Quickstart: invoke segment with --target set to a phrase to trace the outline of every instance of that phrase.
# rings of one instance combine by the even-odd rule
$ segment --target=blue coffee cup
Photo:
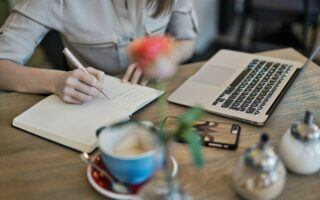
[[[99,148],[102,153],[102,160],[109,171],[115,178],[124,183],[131,184],[138,184],[148,180],[161,165],[163,158],[161,151],[159,151],[155,134],[157,134],[157,129],[152,126],[147,125],[143,123],[132,121],[125,121],[127,122],[122,122],[109,127],[103,127],[97,131]],[[119,155],[115,153],[115,151],[119,144],[129,136],[136,136],[145,144],[146,148],[144,152],[137,155]]]

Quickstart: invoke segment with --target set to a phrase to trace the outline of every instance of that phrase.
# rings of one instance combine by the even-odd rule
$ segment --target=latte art
[[[140,140],[140,137],[137,137],[137,135],[130,135],[124,139],[115,149],[114,151],[114,155],[121,156],[136,156],[147,152],[148,150],[142,145],[143,141]]]
[[[154,149],[154,143],[150,138],[150,136],[148,132],[138,127],[132,126],[127,130],[127,134],[124,134],[123,136],[117,143],[114,147],[113,151],[113,155],[120,156],[128,157],[129,156],[137,156],[148,152],[153,149]]]

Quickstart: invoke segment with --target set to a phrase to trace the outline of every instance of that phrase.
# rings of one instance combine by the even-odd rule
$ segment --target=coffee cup
[[[97,132],[98,142],[99,148],[102,153],[102,160],[108,170],[115,178],[124,183],[131,184],[138,184],[148,180],[161,165],[163,158],[162,153],[157,142],[157,129],[153,126],[148,125],[140,122],[132,121],[126,121],[107,127],[100,128]]]

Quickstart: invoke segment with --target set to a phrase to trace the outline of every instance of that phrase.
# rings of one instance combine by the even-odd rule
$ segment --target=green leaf
[[[181,122],[186,124],[190,124],[194,121],[199,119],[204,115],[204,111],[200,108],[196,107],[195,108],[189,109],[180,119]]]
[[[190,128],[190,129],[184,131],[184,132],[182,135],[183,138],[189,145],[190,150],[192,154],[195,165],[199,167],[203,166],[203,161],[201,148],[202,148],[201,140],[199,140],[199,138],[195,132]]]
[[[167,118],[163,120],[161,124],[160,125],[160,139],[165,143],[167,142],[173,137],[179,140],[180,141],[188,143],[194,162],[196,166],[200,167],[203,165],[202,150],[201,152],[202,145],[198,135],[195,132],[194,128],[192,127],[192,123],[196,120],[200,119],[204,114],[204,111],[200,108],[195,108],[189,109],[186,113],[179,118],[177,118],[178,125],[176,130],[170,134],[167,129],[166,131],[165,125]]]

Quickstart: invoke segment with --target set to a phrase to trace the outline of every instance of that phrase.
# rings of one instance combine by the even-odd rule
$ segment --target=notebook
[[[120,79],[109,76],[105,76],[103,83],[108,95],[112,98],[108,99],[101,94],[93,100],[87,103],[80,105],[69,104],[64,102],[56,95],[52,95],[44,99],[26,111],[15,118],[12,123],[13,126],[42,137],[82,152],[92,152],[97,146],[96,130],[101,127],[110,125],[121,121],[130,119],[131,115],[163,94],[164,92],[159,90],[139,85],[127,83],[123,83]]]

